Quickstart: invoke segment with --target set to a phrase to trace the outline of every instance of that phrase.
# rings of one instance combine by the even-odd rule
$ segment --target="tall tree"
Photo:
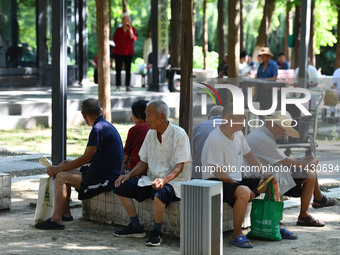
[[[316,64],[315,49],[315,0],[312,0],[311,3],[311,11],[310,28],[310,37],[308,49],[308,55],[311,60],[313,66],[317,65]]]
[[[240,0],[240,52],[244,51],[245,49],[244,31],[243,12],[243,0]]]
[[[219,62],[221,62],[224,58],[225,54],[226,36],[225,14],[225,0],[218,0],[217,6],[218,12],[218,19],[217,36],[218,40],[217,43],[219,58]]]
[[[337,8],[338,15],[337,24],[337,36],[336,53],[336,68],[340,68],[340,0],[339,3],[336,4]]]
[[[179,124],[187,133],[190,139],[191,138],[192,126],[192,79],[193,57],[193,0],[186,0],[182,2],[182,29],[181,50],[182,54],[181,61],[181,72],[180,105],[180,109]]]
[[[289,46],[289,35],[293,34],[292,33],[292,10],[291,12],[292,7],[292,3],[288,1],[287,0],[286,7],[286,12],[285,29],[285,52],[286,59],[289,63],[291,59],[291,50]]]
[[[229,4],[228,9],[228,21],[229,25],[228,28],[228,77],[231,78],[237,78],[239,73],[239,69],[240,47],[240,0],[229,0],[228,3]]]
[[[127,0],[122,0],[122,11],[123,13],[127,13]]]
[[[206,70],[207,68],[207,61],[208,43],[208,39],[207,22],[207,15],[206,11],[207,7],[207,0],[203,0],[203,25],[202,42],[203,60],[203,69]]]
[[[263,47],[267,46],[269,33],[273,14],[275,9],[275,0],[265,0],[264,8],[263,11],[263,15],[260,26],[259,30],[259,34],[254,48],[252,56],[253,60],[257,61],[257,54]]]
[[[296,2],[295,6],[295,10],[294,27],[293,33],[294,35],[294,48],[293,53],[294,51],[294,56],[293,67],[296,68],[298,67],[299,51],[300,33],[300,26],[301,20],[300,22],[301,10],[300,3]]]
[[[171,0],[171,19],[170,26],[171,48],[171,66],[174,67],[180,67],[181,45],[182,22],[181,7],[181,0]]]
[[[103,110],[103,115],[106,120],[111,122],[111,105],[110,69],[110,65],[109,40],[109,26],[108,5],[108,1],[96,0],[97,29],[97,37],[98,59],[98,93],[99,101]]]
[[[192,10],[192,32],[193,46],[195,46],[195,28],[196,12],[196,0],[192,0],[192,7],[193,5]],[[183,16],[183,11],[182,14]]]

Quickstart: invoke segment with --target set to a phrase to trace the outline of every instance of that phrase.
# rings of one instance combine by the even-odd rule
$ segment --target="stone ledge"
[[[9,174],[1,173],[0,174],[0,209],[10,209],[11,205],[11,177]]]
[[[102,223],[122,225],[128,225],[130,221],[128,216],[125,210],[121,204],[117,196],[112,192],[105,192],[91,199],[83,201],[82,214],[84,219],[97,221]],[[165,234],[180,236],[180,201],[177,202],[173,202],[167,207],[162,226],[162,232]],[[134,200],[135,206],[141,222],[143,225],[145,230],[151,231],[153,227],[153,203],[151,199],[148,199],[140,203]],[[227,203],[223,203],[223,231],[228,231],[233,229],[233,210]],[[250,219],[251,203],[248,203],[247,211],[245,217],[242,227],[246,228],[250,226]]]

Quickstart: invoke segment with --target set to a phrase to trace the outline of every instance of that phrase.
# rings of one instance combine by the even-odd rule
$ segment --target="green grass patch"
[[[27,129],[27,130],[19,128],[11,130],[0,130],[0,147],[4,147],[9,150],[14,151],[30,151],[42,153],[51,154],[51,128],[36,127],[38,128]],[[84,125],[79,126],[71,127],[67,128],[67,155],[70,157],[78,157],[82,155],[86,147],[88,139],[91,129],[91,127]],[[128,131],[133,125],[133,123],[114,123],[114,125],[120,134],[120,135],[124,145],[125,143]]]

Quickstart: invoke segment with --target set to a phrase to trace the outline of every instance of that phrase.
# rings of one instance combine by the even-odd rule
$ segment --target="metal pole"
[[[66,111],[67,77],[67,37],[66,16],[67,0],[61,0],[59,1],[52,1],[52,74],[52,145],[52,160],[53,164],[58,164],[66,159]]]
[[[149,89],[147,90],[154,91],[159,91],[159,79],[158,58],[158,0],[152,0],[151,10],[152,30],[152,83]]]
[[[85,0],[78,0],[78,14],[79,20],[78,18],[79,23],[77,24],[78,26],[78,30],[77,32],[79,36],[78,48],[79,50],[78,60],[79,62],[77,63],[79,68],[79,82],[81,83],[87,78],[88,58],[87,60],[88,40],[87,19],[87,1]]]
[[[311,7],[311,0],[302,0],[301,7],[301,37],[299,49],[299,65],[298,82],[298,86],[301,87],[306,88],[307,86],[307,71],[308,65],[307,61],[308,55],[308,50],[310,33],[310,29]]]

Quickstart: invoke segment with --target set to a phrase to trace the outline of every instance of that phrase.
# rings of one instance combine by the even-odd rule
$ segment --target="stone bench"
[[[11,176],[8,174],[4,173],[0,173],[0,209],[10,209],[11,205]]]
[[[92,220],[108,224],[127,225],[131,222],[124,208],[121,204],[117,196],[112,192],[106,192],[88,200],[84,200],[82,204],[82,217],[87,220]],[[180,236],[180,201],[176,202],[173,202],[167,207],[162,226],[162,232],[165,234],[174,235],[178,237]],[[137,212],[141,222],[143,225],[145,230],[151,231],[153,227],[153,202],[150,198],[140,203],[134,200]],[[233,210],[227,203],[223,203],[223,231],[233,230]],[[250,226],[250,219],[251,203],[248,203],[247,211],[245,217],[242,227],[246,228]]]

